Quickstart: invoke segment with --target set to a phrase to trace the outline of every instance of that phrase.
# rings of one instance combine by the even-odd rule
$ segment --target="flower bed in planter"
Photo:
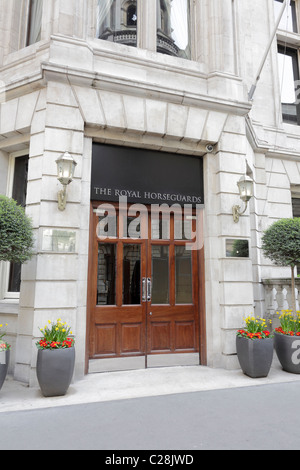
[[[292,310],[283,310],[279,317],[281,326],[275,329],[275,350],[282,367],[284,371],[296,374],[300,374],[300,315],[299,311],[294,317]]]
[[[75,357],[75,348],[73,347],[68,349],[47,349],[38,351],[37,366],[37,376],[41,391],[45,397],[62,396],[66,394],[71,383],[74,371]]]
[[[54,324],[49,320],[49,326],[40,329],[44,336],[41,340],[36,343],[38,349],[37,366],[36,372],[38,381],[43,395],[46,397],[61,396],[66,394],[73,376],[75,361],[75,357],[74,338],[70,337],[72,333],[70,327],[65,324],[59,318]]]
[[[249,377],[256,378],[266,377],[269,373],[272,364],[274,343],[273,336],[267,328],[266,321],[261,318],[249,317],[245,319],[246,323],[245,329],[238,330],[236,340],[236,344],[238,359],[243,373]]]

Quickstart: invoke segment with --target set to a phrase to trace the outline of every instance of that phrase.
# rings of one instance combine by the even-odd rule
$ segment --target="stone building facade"
[[[35,256],[21,268],[21,284],[9,265],[0,263],[0,323],[8,323],[12,354],[10,369],[16,380],[35,385],[36,341],[48,319],[62,318],[70,324],[76,337],[76,379],[88,372],[142,366],[148,351],[148,366],[193,363],[229,368],[237,367],[235,334],[247,314],[264,315],[267,307],[264,280],[288,277],[289,271],[272,265],[260,252],[262,231],[278,218],[298,216],[300,192],[300,133],[297,94],[283,99],[282,90],[297,81],[300,34],[300,6],[297,0],[288,6],[266,60],[253,100],[249,102],[248,93],[272,33],[282,2],[278,0],[139,0],[135,1],[61,0],[0,0],[0,193],[12,196],[21,183],[16,174],[25,174],[26,213],[32,218],[35,237]],[[101,320],[101,301],[96,310],[95,280],[102,272],[104,255],[96,255],[93,246],[97,243],[94,222],[96,204],[92,205],[94,190],[92,166],[100,154],[97,170],[100,179],[107,169],[101,159],[107,148],[123,155],[126,171],[114,166],[115,175],[132,171],[131,158],[144,154],[147,162],[161,158],[170,169],[168,184],[172,187],[172,161],[187,162],[187,173],[180,176],[183,181],[190,182],[194,161],[201,162],[201,180],[204,196],[201,212],[203,247],[180,265],[180,243],[168,243],[169,283],[180,283],[179,265],[192,269],[191,285],[195,307],[193,321],[185,316],[188,308],[171,306],[159,324],[160,311],[140,297],[134,308],[123,298],[125,320],[116,328],[118,309],[114,307],[111,320]],[[57,194],[61,187],[57,179],[56,160],[67,151],[77,163],[73,181],[68,187],[66,211],[58,211]],[[232,207],[240,202],[237,183],[244,174],[254,180],[254,195],[247,210],[237,223],[233,222]],[[155,264],[148,247],[138,240],[139,261],[143,267],[138,282],[157,271],[162,286],[165,282],[163,260]],[[124,245],[115,267],[106,269],[107,279],[123,269],[122,279],[115,286],[119,301],[125,288],[125,249]],[[232,254],[230,247],[238,240],[248,241],[249,255]],[[129,324],[129,318],[141,303],[139,314],[146,317]],[[97,194],[104,195],[105,180],[100,182]],[[112,345],[122,343],[126,335],[126,345],[114,351]],[[151,306],[156,323],[147,320]],[[158,333],[150,349],[148,344],[157,328]],[[112,255],[106,246],[105,256],[111,261]],[[283,78],[282,69],[294,74]],[[136,176],[136,185],[145,178]],[[117,240],[111,238],[110,251]],[[127,272],[133,277],[132,263]],[[155,192],[163,195],[163,187]],[[137,337],[138,347],[132,344]]]

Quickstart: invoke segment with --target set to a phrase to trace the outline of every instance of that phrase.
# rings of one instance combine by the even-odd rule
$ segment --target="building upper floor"
[[[300,29],[300,0],[288,0],[288,4],[262,72],[253,102],[249,102],[248,93],[255,79],[260,62],[267,47],[284,0],[183,0],[0,0],[1,9],[0,26],[0,79],[6,93],[26,85],[34,88],[37,81],[67,73],[68,79],[85,86],[118,87],[122,90],[133,90],[139,94],[152,92],[154,96],[166,96],[171,91],[179,102],[189,101],[201,97],[205,107],[225,108],[239,114],[250,115],[254,123],[270,128],[281,128],[300,137],[300,108],[298,100]]]

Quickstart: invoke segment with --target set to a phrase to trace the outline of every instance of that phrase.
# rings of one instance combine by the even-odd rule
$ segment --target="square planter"
[[[287,372],[296,374],[300,374],[300,337],[287,335],[282,334],[275,332],[275,350],[283,369]]]
[[[10,356],[10,350],[5,350],[7,351],[1,351],[0,356],[0,391],[2,387],[6,378],[7,373],[9,364]]]
[[[7,361],[6,360],[6,349],[5,351],[1,351],[0,354],[0,366],[3,365],[5,365]]]
[[[271,367],[273,356],[274,341],[273,338],[259,339],[250,339],[242,337],[236,337],[236,344],[238,359],[242,370],[244,374],[252,378],[258,378],[267,377]]]
[[[37,365],[36,371],[38,380],[42,393],[45,397],[62,396],[66,394],[72,379],[74,370],[75,360],[75,347],[52,350],[44,349],[46,350],[38,350]]]

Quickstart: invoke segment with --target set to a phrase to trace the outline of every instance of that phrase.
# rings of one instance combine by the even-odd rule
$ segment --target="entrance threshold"
[[[100,359],[95,359],[89,360],[89,374],[95,373],[119,371],[145,369],[145,356],[135,356],[135,357]],[[165,354],[149,355],[147,358],[147,362],[148,368],[164,367],[187,366],[195,366],[199,365],[199,353],[182,354]]]

